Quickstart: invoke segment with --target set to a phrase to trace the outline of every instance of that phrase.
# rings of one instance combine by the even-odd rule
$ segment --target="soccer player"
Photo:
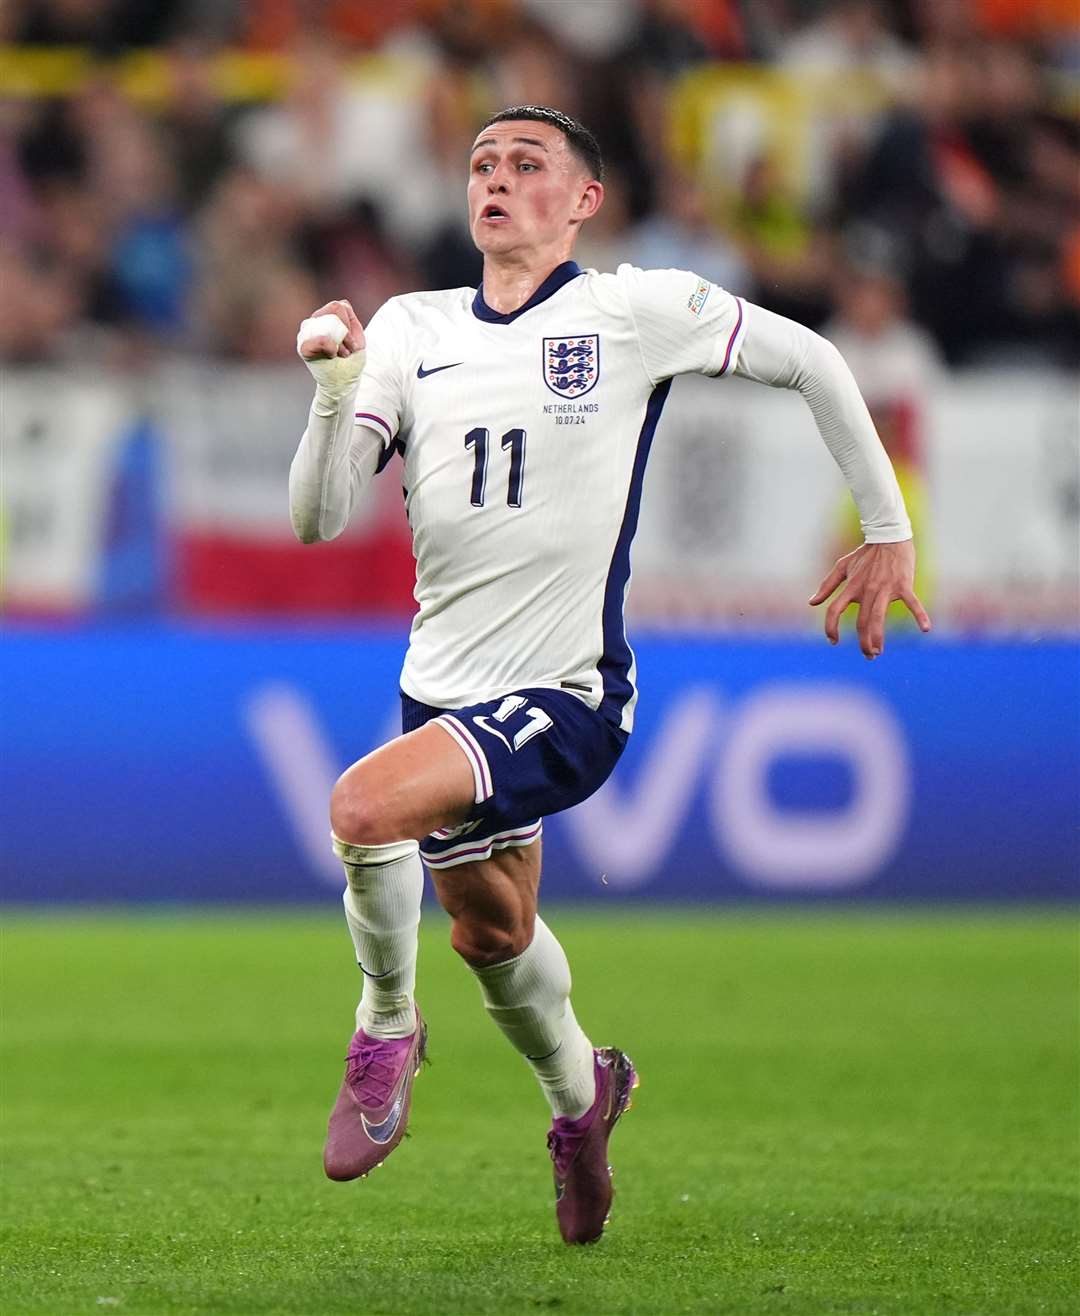
[[[301,324],[297,349],[316,379],[315,399],[289,478],[294,531],[306,543],[339,535],[359,494],[397,452],[403,457],[406,508],[417,562],[416,613],[401,677],[404,734],[351,765],[336,784],[329,804],[334,847],[346,867],[345,913],[364,981],[343,1082],[330,1118],[323,1165],[332,1180],[362,1177],[389,1155],[403,1136],[427,1031],[413,997],[424,860],[452,922],[451,943],[476,975],[487,1012],[533,1070],[550,1105],[557,1221],[567,1243],[586,1243],[601,1236],[612,1199],[607,1143],[637,1081],[630,1058],[614,1047],[594,1047],[570,1006],[570,969],[559,942],[537,913],[543,817],[585,800],[610,775],[631,730],[636,696],[634,659],[624,631],[623,608],[646,459],[673,375],[694,371],[720,379],[733,374],[802,392],[855,497],[866,542],[835,565],[810,602],[828,605],[825,632],[837,644],[841,612],[857,602],[859,642],[868,659],[883,652],[885,609],[901,598],[926,631],[931,623],[913,591],[914,550],[902,496],[858,390],[837,351],[815,334],[684,271],[582,271],[571,259],[577,233],[603,202],[602,163],[596,141],[582,125],[554,109],[524,105],[488,120],[471,148],[468,189],[470,232],[485,261],[481,288],[410,294],[388,300],[364,330],[347,300],[332,301]]]

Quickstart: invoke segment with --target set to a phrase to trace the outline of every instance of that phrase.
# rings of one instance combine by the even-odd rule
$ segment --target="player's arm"
[[[930,619],[914,591],[915,554],[911,527],[896,477],[850,370],[838,350],[825,339],[796,322],[748,303],[745,307],[746,323],[735,374],[773,386],[798,390],[807,401],[821,435],[842,472],[856,502],[865,543],[838,561],[809,601],[815,607],[834,595],[825,615],[825,633],[833,644],[838,642],[841,613],[854,602],[859,606],[857,629],[862,652],[871,659],[883,652],[886,611],[893,600],[903,600],[924,633],[930,629]]]
[[[345,300],[328,303],[301,324],[296,348],[316,381],[316,389],[305,430],[290,469],[289,488],[291,522],[298,538],[306,543],[332,539],[343,531],[355,502],[375,474],[382,451],[382,442],[370,429],[355,424],[353,401],[366,359],[364,330],[351,305]]]

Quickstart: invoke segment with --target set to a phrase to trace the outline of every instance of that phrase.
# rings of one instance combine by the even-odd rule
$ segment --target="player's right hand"
[[[314,312],[303,322],[297,344],[298,353],[306,361],[324,360],[339,357],[345,358],[365,348],[365,339],[362,325],[348,300],[340,299],[328,303]],[[312,322],[324,316],[336,316],[345,328],[345,335],[339,342],[327,332],[304,335],[305,327],[318,328]]]

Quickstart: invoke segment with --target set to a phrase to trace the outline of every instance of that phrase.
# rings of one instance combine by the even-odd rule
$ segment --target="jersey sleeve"
[[[392,298],[376,312],[365,329],[366,362],[354,399],[355,425],[365,427],[377,433],[386,449],[392,444],[400,427],[404,402],[404,378],[401,362],[404,350],[404,318]]]
[[[864,538],[867,543],[895,542],[912,538],[912,531],[899,484],[850,369],[834,345],[802,325],[751,303],[745,309],[749,327],[737,371],[742,377],[772,386],[798,390],[806,400],[821,435],[842,473],[858,507]]]
[[[744,301],[692,272],[680,270],[642,270],[626,264],[619,266],[616,276],[625,293],[638,337],[643,363],[652,384],[682,373],[701,373],[716,377],[731,375],[737,364],[745,326]]]

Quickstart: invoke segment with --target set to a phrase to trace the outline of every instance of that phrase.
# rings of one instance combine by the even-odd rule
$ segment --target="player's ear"
[[[603,202],[604,196],[604,187],[598,180],[589,180],[584,186],[579,196],[577,204],[571,218],[571,222],[577,224],[582,223],[596,214]]]

